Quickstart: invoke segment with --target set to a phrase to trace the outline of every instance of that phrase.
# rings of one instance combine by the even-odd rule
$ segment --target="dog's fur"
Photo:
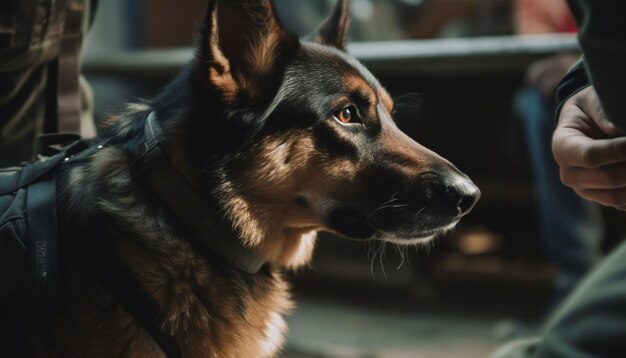
[[[280,270],[302,267],[310,260],[318,231],[324,230],[359,239],[379,239],[407,245],[423,242],[450,228],[473,206],[478,192],[471,182],[449,163],[400,132],[390,118],[395,106],[388,93],[362,65],[344,51],[348,1],[342,0],[311,42],[301,41],[283,32],[270,0],[211,0],[193,62],[156,99],[144,104],[129,105],[127,112],[111,117],[100,131],[109,141],[105,148],[88,158],[71,165],[59,174],[61,234],[76,233],[85,240],[98,236],[109,242],[152,297],[163,317],[163,328],[174,336],[185,357],[273,357],[282,347],[286,328],[282,316],[292,308],[288,287]],[[188,241],[183,227],[166,211],[145,179],[130,167],[141,151],[145,119],[152,110],[158,114],[172,162],[188,179],[205,187],[241,240],[268,262],[257,274],[247,274],[196,252]],[[104,357],[159,357],[164,355],[155,342],[110,294],[80,270],[70,270],[64,307],[35,335],[35,356]],[[338,119],[346,105],[353,114],[353,123],[342,123]]]

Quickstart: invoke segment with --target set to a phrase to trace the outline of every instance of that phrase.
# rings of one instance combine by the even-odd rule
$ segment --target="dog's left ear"
[[[199,76],[204,80],[208,80],[208,87],[217,91],[225,102],[231,104],[237,101],[259,101],[264,96],[272,96],[280,81],[281,72],[289,56],[295,52],[299,45],[297,38],[287,35],[283,30],[271,0],[210,0],[198,47],[195,67]]]
[[[325,21],[318,30],[317,34],[313,36],[313,41],[318,43],[335,47],[341,50],[345,50],[347,39],[347,33],[349,22],[349,0],[338,0],[332,13]]]

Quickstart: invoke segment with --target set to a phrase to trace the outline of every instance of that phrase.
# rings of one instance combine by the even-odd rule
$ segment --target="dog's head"
[[[425,241],[455,226],[461,217],[469,212],[479,198],[480,192],[470,179],[446,160],[414,141],[398,129],[393,121],[394,101],[373,75],[344,49],[348,16],[348,0],[339,0],[335,10],[311,41],[301,41],[283,32],[270,0],[211,0],[193,69],[196,103],[196,132],[220,130],[213,140],[221,143],[202,158],[205,175],[214,175],[215,193],[229,219],[247,244],[258,248],[269,260],[291,267],[299,266],[309,259],[317,231],[326,230],[352,238],[385,240],[399,244],[413,244]],[[208,150],[199,134],[192,144],[197,150]]]

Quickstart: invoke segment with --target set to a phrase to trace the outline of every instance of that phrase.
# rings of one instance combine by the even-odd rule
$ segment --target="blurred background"
[[[420,93],[422,109],[415,117],[398,125],[414,139],[451,160],[477,183],[484,195],[473,212],[462,221],[458,229],[428,246],[403,250],[387,245],[352,241],[322,234],[311,266],[290,277],[298,306],[288,318],[290,329],[285,357],[485,357],[508,340],[537,334],[545,315],[561,300],[593,263],[623,237],[616,212],[606,211],[575,199],[555,179],[547,144],[552,123],[552,88],[577,57],[576,31],[562,0],[351,0],[350,52],[363,62],[395,96],[410,92]],[[97,121],[127,102],[154,96],[192,57],[191,45],[207,4],[202,0],[101,0],[88,40],[82,68],[95,92]],[[334,6],[335,0],[274,0],[286,28],[303,36],[312,33]]]

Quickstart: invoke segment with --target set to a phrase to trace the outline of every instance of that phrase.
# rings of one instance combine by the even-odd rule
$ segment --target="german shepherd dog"
[[[292,308],[288,287],[280,271],[302,267],[310,260],[318,231],[328,231],[353,239],[386,241],[401,245],[421,244],[450,229],[473,207],[480,194],[473,182],[450,163],[411,139],[397,128],[393,121],[394,101],[372,74],[344,50],[348,16],[348,0],[339,0],[333,12],[310,41],[302,41],[284,32],[270,0],[210,0],[193,61],[153,101],[129,106],[126,112],[111,116],[103,125],[99,148],[70,161],[59,174],[60,235],[88,242],[96,239],[107,243],[144,289],[160,315],[159,329],[174,339],[183,357],[275,357],[283,345],[286,328],[282,316]],[[165,352],[125,307],[86,270],[69,270],[62,307],[35,331],[32,356],[73,357],[163,357]],[[157,164],[150,163],[154,147],[162,152]],[[68,267],[82,267],[68,254]]]

